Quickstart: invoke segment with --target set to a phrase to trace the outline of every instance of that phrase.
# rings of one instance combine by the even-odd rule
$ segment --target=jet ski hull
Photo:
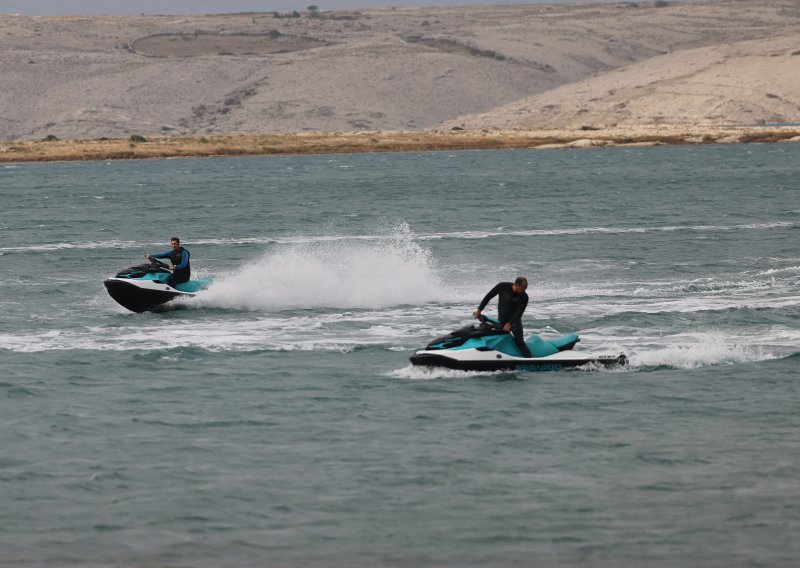
[[[627,364],[627,358],[624,354],[614,355],[596,355],[588,353],[569,351],[563,351],[544,357],[523,358],[510,355],[491,350],[483,351],[476,349],[464,349],[455,351],[439,350],[420,350],[410,357],[411,365],[435,367],[466,371],[553,371],[586,366],[621,366]]]
[[[196,294],[180,291],[165,284],[155,281],[140,281],[121,278],[109,278],[103,282],[109,294],[117,303],[131,311],[139,313],[153,309],[179,297],[192,297]]]
[[[173,287],[168,284],[170,273],[164,265],[152,259],[150,263],[130,267],[105,280],[104,284],[110,296],[118,303],[127,309],[137,313],[152,310],[177,298],[184,297],[192,297],[212,284],[212,278],[204,278],[192,280],[177,284]]]

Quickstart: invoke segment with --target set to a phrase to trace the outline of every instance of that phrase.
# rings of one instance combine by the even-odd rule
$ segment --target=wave
[[[688,231],[695,232],[709,232],[743,230],[759,230],[794,227],[797,223],[791,222],[771,222],[769,223],[759,223],[732,225],[681,225],[657,227],[587,227],[556,229],[534,229],[528,230],[506,231],[501,227],[494,231],[474,231],[452,232],[421,235],[420,239],[425,240],[451,238],[472,239],[482,239],[495,237],[516,236],[530,237],[535,236],[562,236],[592,234],[635,234]]]
[[[56,351],[128,352],[132,351],[155,352],[159,353],[185,349],[194,349],[212,353],[286,352],[314,352],[351,353],[372,345],[386,347],[386,338],[303,336],[299,335],[288,336],[282,335],[278,336],[259,330],[235,332],[226,323],[224,331],[209,329],[207,325],[200,329],[177,329],[153,328],[115,332],[61,332],[18,334],[0,334],[0,349],[20,353],[36,353]]]
[[[76,249],[80,250],[111,249],[116,248],[120,249],[137,248],[142,248],[146,246],[155,246],[154,243],[145,244],[133,241],[108,240],[106,241],[88,241],[68,242],[46,243],[32,245],[0,247],[0,252],[20,253],[35,252],[49,252],[59,250],[65,250]]]
[[[269,352],[335,354],[375,351],[388,361],[397,361],[398,354],[405,358],[432,338],[458,326],[453,324],[445,329],[429,323],[421,309],[412,313],[399,309],[353,312],[306,313],[284,317],[273,315],[244,319],[238,314],[175,320],[164,318],[142,322],[140,315],[130,315],[130,324],[89,327],[78,329],[0,333],[0,349],[20,353],[35,353],[53,351],[123,352],[154,354],[162,358],[185,356],[188,350],[201,358],[207,354],[247,354]],[[597,353],[626,353],[629,358],[628,372],[645,372],[656,368],[693,369],[712,366],[744,364],[797,356],[800,339],[800,331],[788,325],[726,330],[668,329],[647,325],[643,330],[636,321],[616,325],[580,330],[582,339],[576,350]],[[387,369],[385,375],[392,378],[422,380],[504,375],[509,373],[467,372],[417,367],[407,364],[401,368]],[[528,333],[545,333],[530,326]],[[441,319],[443,314],[437,312],[435,320]]]
[[[636,234],[689,231],[694,232],[711,232],[745,230],[765,230],[800,226],[794,222],[782,222],[777,222],[730,225],[685,225],[642,227],[583,227],[555,229],[505,230],[501,227],[494,230],[444,232],[412,234],[412,238],[417,241],[453,239],[473,240],[503,237],[527,237],[562,236],[592,234]],[[342,242],[390,242],[396,239],[395,234],[376,233],[378,234],[260,236],[221,238],[208,237],[184,240],[187,245],[215,245],[222,246],[245,245],[295,245]],[[163,246],[162,242],[151,242],[120,240],[97,241],[60,242],[0,247],[0,252],[46,252],[56,250],[76,249],[87,250],[112,248],[123,249],[149,249],[156,246]]]

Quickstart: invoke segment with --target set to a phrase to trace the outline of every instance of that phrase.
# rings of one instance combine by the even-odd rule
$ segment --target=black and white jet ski
[[[534,336],[526,342],[532,354],[531,358],[523,357],[510,333],[504,332],[499,326],[499,322],[482,315],[479,318],[480,324],[466,326],[434,340],[410,357],[412,365],[440,367],[469,371],[545,371],[592,365],[613,366],[627,364],[627,358],[624,354],[612,355],[602,355],[576,351],[572,348],[581,340],[576,333],[545,339],[539,336]]]
[[[167,284],[171,272],[165,264],[153,258],[150,262],[124,269],[112,277],[105,280],[104,284],[110,296],[118,303],[129,310],[136,312],[143,312],[153,309],[177,298],[191,298],[212,284],[212,278],[206,278],[191,280],[172,287]]]

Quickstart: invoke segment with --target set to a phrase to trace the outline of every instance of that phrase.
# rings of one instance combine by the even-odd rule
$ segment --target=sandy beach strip
[[[655,126],[590,130],[444,130],[365,132],[326,132],[291,134],[193,137],[130,138],[82,140],[45,140],[0,143],[0,159],[1,163],[64,161],[171,158],[188,157],[321,154],[384,152],[407,152],[529,148],[594,148],[598,147],[754,143],[800,141],[800,125],[792,126],[718,127]]]

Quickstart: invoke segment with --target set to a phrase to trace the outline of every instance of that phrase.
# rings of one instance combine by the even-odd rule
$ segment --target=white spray
[[[339,238],[334,240],[278,245],[272,250],[242,268],[232,275],[218,279],[197,305],[203,307],[274,311],[311,308],[368,309],[435,301],[447,299],[445,289],[437,276],[430,252],[419,245],[408,225],[401,225],[384,237],[377,237],[373,240]]]

